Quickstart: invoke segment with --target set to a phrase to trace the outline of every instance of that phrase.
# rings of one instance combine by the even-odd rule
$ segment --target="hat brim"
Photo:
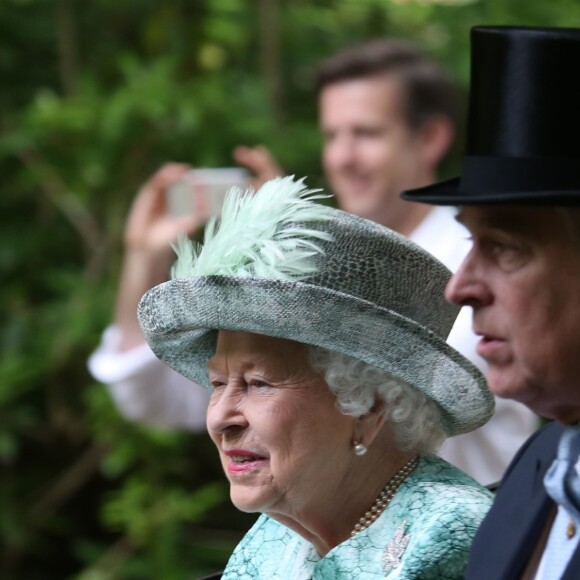
[[[404,200],[426,203],[437,205],[450,205],[454,206],[496,204],[534,205],[543,206],[549,205],[574,206],[580,206],[580,190],[551,191],[553,190],[536,191],[497,192],[479,194],[462,192],[460,188],[460,178],[452,178],[429,186],[405,191],[400,195]]]
[[[139,306],[139,319],[148,342],[157,356],[174,370],[201,385],[209,386],[207,364],[216,351],[217,330],[236,330],[287,339],[343,353],[383,369],[422,392],[437,403],[441,410],[443,427],[449,436],[471,431],[485,423],[493,413],[494,401],[480,372],[466,359],[433,332],[396,313],[343,293],[302,282],[243,277],[210,276],[175,280],[160,285],[147,292]],[[378,352],[377,345],[381,345],[382,356],[370,354]]]

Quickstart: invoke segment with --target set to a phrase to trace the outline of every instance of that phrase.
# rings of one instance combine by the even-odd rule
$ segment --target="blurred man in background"
[[[399,196],[401,191],[428,185],[436,181],[438,168],[451,146],[457,130],[458,104],[457,90],[444,70],[410,43],[399,40],[377,40],[342,51],[323,63],[316,78],[320,127],[323,137],[322,161],[326,180],[340,208],[377,222],[407,236],[430,252],[452,270],[456,270],[469,248],[464,232],[454,219],[452,209],[402,201]],[[205,413],[209,392],[185,380],[158,361],[146,345],[136,319],[137,304],[147,289],[166,280],[173,257],[171,246],[181,231],[193,236],[209,216],[172,218],[167,212],[165,190],[191,168],[181,164],[168,164],[160,169],[141,189],[131,209],[125,232],[125,252],[114,325],[105,331],[101,347],[90,357],[89,366],[96,379],[106,383],[118,407],[127,418],[155,425],[171,426],[200,431],[205,428]],[[441,451],[441,455],[485,484],[498,481],[516,450],[537,426],[536,417],[528,410],[512,402],[498,401],[496,413],[489,423],[477,431],[448,440]],[[238,147],[234,152],[235,161],[254,172],[255,186],[284,172],[266,148]],[[469,312],[462,311],[449,338],[450,344],[479,366],[483,364],[475,353],[476,336],[470,330]]]

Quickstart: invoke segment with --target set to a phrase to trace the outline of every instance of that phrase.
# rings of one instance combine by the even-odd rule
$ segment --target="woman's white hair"
[[[338,408],[346,415],[357,417],[367,414],[379,399],[386,403],[384,414],[385,418],[392,426],[398,447],[402,451],[413,451],[424,454],[433,452],[439,447],[446,437],[441,424],[439,411],[435,403],[422,393],[383,370],[347,355],[322,348],[311,346],[309,350],[310,361],[314,370],[322,374],[331,391],[336,395]]]

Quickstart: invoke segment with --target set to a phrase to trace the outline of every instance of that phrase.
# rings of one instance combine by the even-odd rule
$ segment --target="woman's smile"
[[[237,475],[250,473],[258,470],[268,463],[268,458],[258,455],[246,450],[235,449],[224,453],[227,458],[225,461],[227,473],[230,475]]]

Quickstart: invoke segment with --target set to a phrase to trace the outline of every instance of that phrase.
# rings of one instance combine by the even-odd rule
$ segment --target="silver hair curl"
[[[425,454],[434,452],[446,438],[440,422],[440,413],[435,403],[419,391],[381,369],[349,356],[312,345],[309,349],[309,357],[313,369],[323,375],[330,389],[336,395],[338,409],[346,415],[358,417],[367,414],[379,398],[386,403],[384,415],[393,428],[397,444],[401,451],[412,451]]]

